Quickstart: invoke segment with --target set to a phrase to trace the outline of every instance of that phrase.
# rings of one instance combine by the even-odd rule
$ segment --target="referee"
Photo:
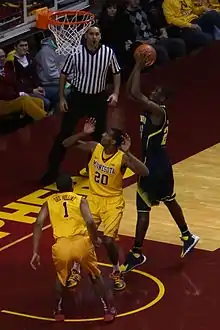
[[[47,171],[41,180],[42,184],[47,185],[53,183],[59,174],[59,167],[65,156],[66,149],[62,145],[63,140],[72,135],[77,124],[80,118],[85,117],[94,117],[96,120],[96,129],[93,135],[93,139],[99,142],[101,138],[102,133],[105,132],[107,116],[108,105],[114,106],[117,104],[121,80],[120,71],[121,71],[115,55],[112,49],[100,43],[101,39],[100,29],[96,26],[92,26],[87,31],[85,35],[85,42],[80,47],[80,51],[74,55],[69,55],[62,70],[60,78],[60,110],[63,114],[60,131],[55,140],[51,151],[49,155]],[[110,68],[113,74],[113,93],[108,97],[106,90],[107,77]],[[73,73],[72,90],[66,101],[64,93],[67,77]]]

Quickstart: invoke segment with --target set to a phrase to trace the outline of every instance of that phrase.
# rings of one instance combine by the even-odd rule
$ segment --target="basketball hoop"
[[[48,29],[54,34],[56,41],[57,46],[57,50],[56,50],[59,55],[64,54],[62,55],[74,54],[78,52],[82,37],[88,29],[95,21],[95,15],[91,13],[86,11],[76,10],[56,11],[52,12],[46,8],[42,8],[36,12],[36,27],[44,30]]]

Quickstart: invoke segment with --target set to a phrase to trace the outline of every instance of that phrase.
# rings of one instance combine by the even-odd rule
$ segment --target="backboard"
[[[84,9],[89,6],[89,0],[35,0],[37,1],[29,0],[8,0],[6,1],[2,0],[0,4],[0,44],[8,40],[28,32],[36,26],[35,17],[35,10],[47,6],[50,10],[80,9]]]

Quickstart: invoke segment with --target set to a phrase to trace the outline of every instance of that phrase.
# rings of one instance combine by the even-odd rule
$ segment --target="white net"
[[[54,35],[56,39],[57,47],[57,53],[64,56],[77,53],[79,51],[79,47],[81,43],[81,39],[90,26],[94,24],[95,18],[93,14],[88,12],[78,11],[71,11],[68,13],[63,13],[61,12],[55,13],[50,17],[50,21],[48,27]]]

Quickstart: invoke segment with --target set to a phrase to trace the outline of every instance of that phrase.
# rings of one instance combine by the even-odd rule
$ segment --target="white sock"
[[[72,268],[73,269],[77,271],[79,274],[80,272],[80,264],[76,262],[74,262],[74,264]]]
[[[119,261],[117,265],[113,265],[113,272],[120,271],[119,268]]]

